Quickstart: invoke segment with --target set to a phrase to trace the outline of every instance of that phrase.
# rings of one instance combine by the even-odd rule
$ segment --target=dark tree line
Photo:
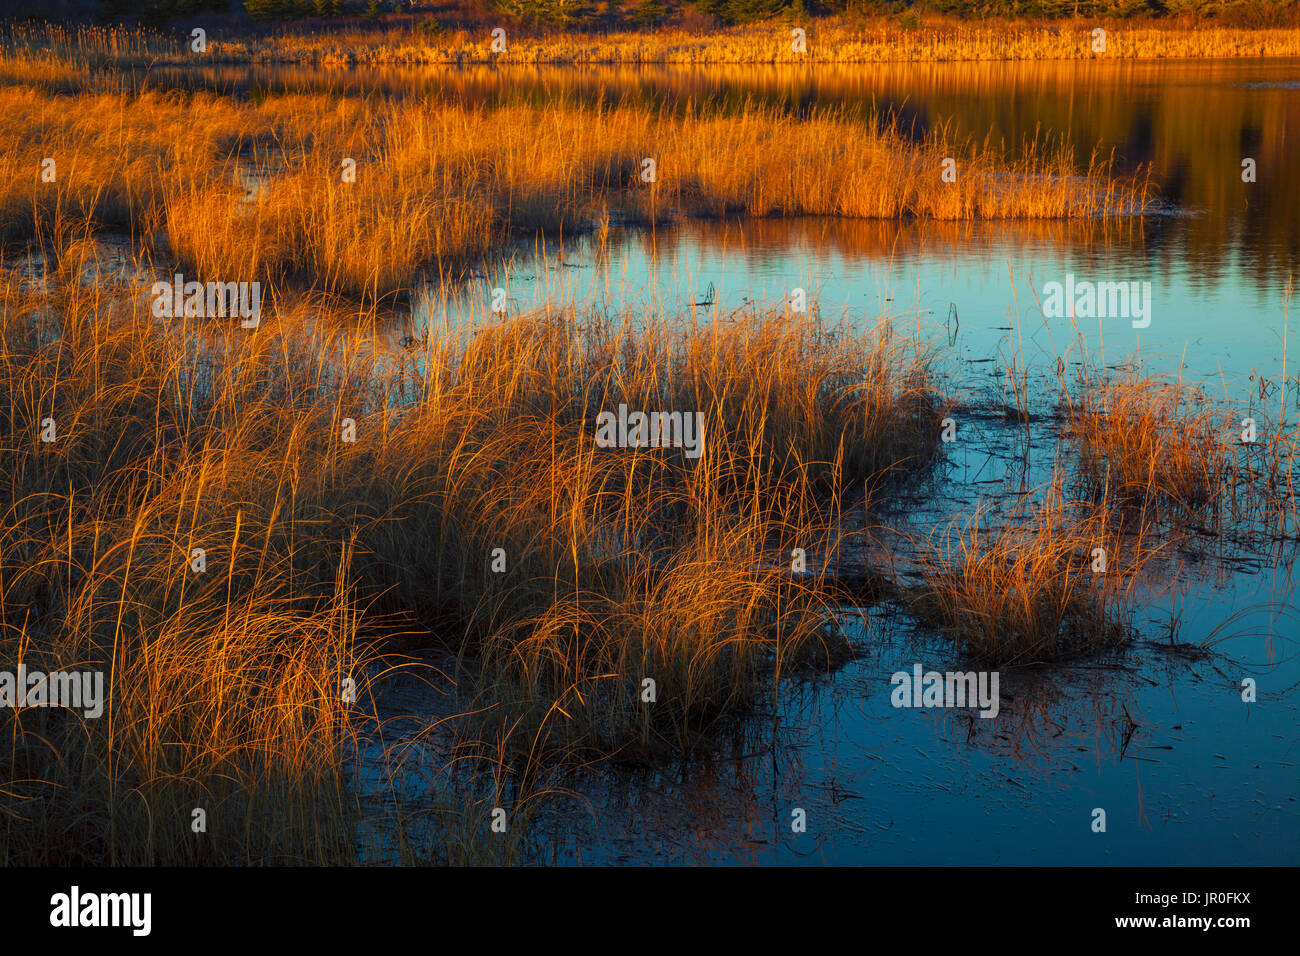
[[[1236,22],[1265,24],[1289,20],[1300,5],[1296,0],[792,0],[699,0],[696,6],[730,23],[747,22],[777,16],[788,12],[822,14],[896,15],[934,13],[974,19],[1009,17],[1039,18],[1100,17],[1147,15],[1155,17],[1184,14],[1207,16],[1225,15]]]
[[[115,19],[134,17],[147,22],[159,22],[207,11],[221,12],[243,6],[253,19],[292,19],[306,17],[332,17],[340,15],[350,6],[360,13],[367,4],[354,1],[349,5],[344,0],[99,0],[101,14],[106,18]],[[393,7],[393,1],[384,5],[390,11]]]
[[[121,18],[134,16],[147,21],[160,21],[206,11],[224,11],[230,8],[230,0],[99,0],[101,14],[107,18]]]
[[[1300,0],[628,0],[619,18],[649,26],[661,24],[688,7],[701,11],[728,23],[744,23],[784,16],[799,18],[822,15],[898,16],[913,22],[916,15],[932,13],[975,19],[1010,17],[1035,18],[1196,15],[1221,17],[1233,23],[1258,26],[1299,22]],[[225,10],[238,5],[244,7],[253,19],[266,20],[363,14],[374,17],[391,12],[411,11],[409,0],[98,0],[104,16],[111,18],[136,17],[145,20],[160,21],[208,10]],[[580,22],[593,16],[589,0],[479,0],[482,14],[503,14],[514,20],[559,24]]]

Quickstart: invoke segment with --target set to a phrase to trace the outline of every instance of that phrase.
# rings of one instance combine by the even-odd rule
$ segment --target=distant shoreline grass
[[[204,276],[292,283],[326,291],[374,298],[411,289],[428,271],[450,276],[467,264],[499,251],[513,234],[589,232],[612,220],[659,225],[679,218],[824,216],[870,219],[976,220],[1105,219],[1142,214],[1152,199],[1146,178],[1112,176],[1106,157],[1093,156],[1088,170],[1077,169],[1067,143],[1036,139],[1011,159],[993,144],[953,140],[941,125],[913,139],[886,116],[841,110],[794,118],[760,106],[728,112],[705,104],[682,115],[628,103],[594,107],[558,99],[542,106],[471,107],[428,98],[384,101],[322,95],[276,95],[254,102],[212,95],[88,93],[67,97],[25,87],[0,88],[0,138],[19,145],[0,158],[0,239],[58,249],[69,229],[123,230],[156,259]]]
[[[189,30],[203,20],[199,15],[192,24],[160,31],[122,27],[11,26],[0,39],[0,61],[56,62],[85,68],[217,64],[391,65],[562,64],[753,64],[1176,59],[1300,56],[1300,27],[1247,28],[1192,21],[1129,21],[1102,19],[995,23],[926,18],[910,28],[901,28],[896,19],[807,18],[798,22],[789,18],[699,32],[676,27],[589,32],[515,24],[505,19],[476,28],[420,30],[418,15],[399,23],[295,24],[276,28],[237,31],[209,30],[205,52],[191,51]],[[491,31],[497,25],[506,31],[506,51],[493,51]],[[795,26],[805,30],[806,48],[798,52],[791,39]],[[1105,52],[1095,50],[1094,30],[1105,30]]]

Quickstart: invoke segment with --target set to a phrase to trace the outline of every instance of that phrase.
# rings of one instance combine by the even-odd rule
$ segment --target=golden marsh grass
[[[753,106],[732,114],[701,106],[680,115],[628,105],[589,107],[569,103],[489,109],[426,101],[370,101],[301,95],[269,98],[255,105],[206,94],[89,94],[68,98],[20,87],[0,91],[0,134],[20,145],[1,161],[0,230],[10,241],[26,238],[57,246],[56,223],[129,231],[159,259],[211,278],[294,282],[333,292],[378,296],[412,287],[424,271],[451,273],[497,249],[515,232],[584,231],[611,214],[627,222],[662,222],[680,216],[831,216],[867,219],[1098,219],[1133,215],[1151,201],[1146,181],[1113,178],[1100,156],[1080,175],[1064,144],[1032,141],[1019,159],[1005,160],[990,143],[949,143],[942,128],[914,143],[894,124],[841,111],[797,119]],[[944,158],[956,160],[956,182],[943,181]],[[344,178],[345,159],[355,161],[355,182]],[[41,175],[52,159],[54,179]]]
[[[400,26],[345,26],[325,29],[297,28],[271,34],[210,37],[204,62],[306,63],[335,65],[519,63],[523,64],[644,63],[718,64],[747,63],[879,63],[883,62],[1221,58],[1300,55],[1300,27],[1251,28],[1196,22],[1143,23],[1085,20],[1049,22],[972,22],[930,17],[915,30],[900,30],[894,18],[826,18],[796,24],[788,20],[695,31],[676,28],[618,30],[587,33],[561,29],[550,31],[509,24],[506,52],[493,52],[489,26],[476,31],[455,29],[428,36],[417,31],[415,20]],[[95,67],[194,63],[187,35],[116,27],[68,27],[47,25],[12,29],[0,49],[6,59]],[[791,45],[791,27],[798,25],[807,29],[806,52],[796,52]],[[1107,30],[1105,53],[1094,53],[1092,32],[1100,25]]]
[[[975,659],[999,665],[1024,665],[1116,650],[1128,642],[1133,588],[1139,572],[1156,553],[1142,529],[1137,535],[1119,536],[1102,511],[1084,503],[1066,500],[1059,485],[1050,489],[1040,501],[1028,500],[1008,515],[996,516],[983,507],[941,531],[923,545],[920,558],[921,581],[910,597],[914,611]]]
[[[1129,363],[1113,373],[1083,368],[1072,387],[1061,388],[1060,408],[1067,436],[1073,445],[1080,491],[1094,500],[1104,500],[1151,520],[1195,516],[1216,527],[1227,521],[1250,523],[1269,515],[1284,519],[1295,512],[1294,493],[1290,490],[1294,440],[1257,401],[1234,407],[1210,394],[1205,385],[1150,373]],[[1248,425],[1256,432],[1250,441],[1242,441]]]
[[[815,571],[833,559],[839,538],[824,506],[856,481],[887,480],[894,465],[923,466],[935,453],[939,400],[929,383],[925,350],[886,329],[864,334],[782,314],[699,326],[531,314],[466,337],[437,337],[419,354],[388,352],[373,334],[373,310],[303,326],[330,306],[285,298],[255,336],[186,320],[161,326],[137,293],[80,284],[74,242],[42,293],[7,281],[0,352],[6,507],[0,550],[0,617],[6,661],[109,669],[111,692],[104,720],[75,722],[56,712],[5,712],[11,747],[4,774],[3,852],[8,859],[129,863],[342,862],[356,851],[357,796],[345,785],[366,717],[338,694],[344,679],[364,681],[377,662],[376,639],[399,629],[458,654],[465,697],[483,705],[479,727],[531,749],[582,746],[640,754],[689,747],[718,720],[752,706],[787,660],[831,655],[830,600]],[[709,428],[706,454],[692,461],[678,450],[597,450],[591,440],[593,411],[621,402],[701,410]],[[211,826],[202,845],[187,838],[193,807],[229,824]],[[779,555],[805,546],[814,575],[791,576]],[[440,855],[475,853],[473,838],[455,830]],[[647,675],[659,682],[659,706],[647,711],[637,696]],[[492,549],[504,549],[508,573],[490,571]],[[357,442],[341,440],[342,419],[356,421]],[[55,441],[39,440],[46,418],[56,422]]]
[[[917,141],[886,120],[835,111],[802,117],[700,104],[683,113],[626,104],[475,107],[432,101],[282,94],[251,102],[208,94],[88,93],[68,97],[21,84],[0,90],[0,134],[17,146],[0,160],[0,227],[8,248],[44,253],[42,275],[0,279],[0,652],[7,666],[104,669],[111,689],[103,721],[35,710],[0,712],[0,858],[8,862],[148,864],[350,863],[365,854],[357,764],[384,721],[367,692],[408,644],[442,651],[461,707],[446,761],[469,776],[473,795],[435,815],[431,843],[402,808],[391,838],[404,861],[509,861],[520,846],[483,840],[485,811],[507,802],[526,821],[538,768],[577,755],[648,762],[705,748],[738,719],[774,707],[783,674],[843,659],[841,562],[855,550],[868,507],[932,472],[947,404],[933,348],[887,320],[873,326],[786,311],[672,315],[545,308],[467,330],[438,329],[403,351],[382,332],[381,299],[499,252],[514,235],[688,216],[822,216],[865,220],[1119,220],[1147,206],[1147,184],[1074,168],[1063,145],[1032,143],[1014,160],[988,143],[950,141],[942,128]],[[1137,579],[1161,549],[1152,528],[1160,509],[1205,512],[1254,493],[1263,468],[1267,514],[1296,515],[1290,468],[1295,435],[1270,433],[1258,461],[1233,446],[1234,421],[1191,386],[1124,372],[1062,388],[1061,410],[1083,501],[1068,500],[1064,478],[998,517],[983,506],[915,549],[921,582],[902,592],[911,615],[979,660],[1018,665],[1118,650],[1129,640]],[[212,320],[155,320],[141,288],[110,277],[84,283],[98,231],[128,232],[138,272],[266,281],[265,315],[256,334]],[[701,414],[705,451],[596,447],[594,419],[617,406]],[[36,83],[59,69],[7,59],[4,67]],[[193,809],[209,811],[204,841],[189,837]],[[940,161],[958,157],[958,183],[941,182]],[[640,180],[645,157],[659,157],[655,183]],[[356,183],[340,179],[341,159],[356,159]],[[807,574],[792,569],[793,549],[806,551]],[[43,158],[56,159],[56,179],[40,178]],[[339,693],[350,679],[361,689],[357,704]]]

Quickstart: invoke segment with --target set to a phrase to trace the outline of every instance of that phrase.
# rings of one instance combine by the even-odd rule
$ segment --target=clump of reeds
[[[223,398],[194,386],[184,349],[134,313],[132,300],[104,287],[84,289],[73,275],[36,297],[7,282],[2,291],[0,389],[6,400],[0,423],[6,519],[0,532],[0,657],[5,667],[102,671],[108,699],[97,720],[55,709],[0,712],[10,748],[1,761],[5,809],[0,815],[0,856],[10,863],[182,864],[321,863],[350,859],[354,840],[343,764],[355,730],[341,682],[352,676],[363,701],[368,650],[357,634],[357,607],[347,573],[346,541],[319,588],[295,591],[294,551],[268,548],[277,522],[254,527],[239,498],[213,502],[230,483],[219,446],[240,434],[239,415]],[[205,569],[195,569],[195,548],[203,549]]]
[[[387,350],[370,310],[283,295],[268,301],[256,334],[221,320],[155,320],[140,290],[79,282],[91,245],[74,236],[37,290],[16,279],[0,286],[0,476],[6,520],[0,535],[0,649],[4,661],[103,667],[113,673],[106,717],[80,722],[63,713],[3,714],[13,747],[1,759],[4,859],[55,862],[349,862],[360,808],[349,784],[363,718],[341,693],[351,678],[362,701],[375,639],[400,629],[458,654],[467,704],[492,699],[490,725],[476,736],[489,748],[589,745],[603,752],[689,747],[728,717],[763,704],[790,661],[835,656],[826,614],[836,601],[820,580],[842,538],[835,517],[849,488],[932,462],[940,431],[925,349],[883,329],[858,332],[805,315],[738,316],[708,325],[536,312],[472,334],[433,336],[419,353]],[[706,425],[698,459],[677,448],[596,448],[594,415],[621,402],[640,409],[703,413]],[[479,845],[460,828],[440,853],[450,859]],[[190,830],[193,809],[207,810],[207,834]],[[808,574],[792,569],[791,549],[806,549]],[[644,678],[658,682],[657,704],[641,701]],[[505,552],[505,571],[492,570],[494,549]]]
[[[1111,375],[1081,372],[1076,385],[1062,392],[1061,407],[1070,440],[1076,451],[1076,470],[1083,493],[1097,500],[1104,498],[1124,508],[1143,510],[1153,518],[1167,512],[1219,516],[1246,482],[1237,444],[1238,429],[1227,409],[1214,402],[1202,387],[1147,374],[1131,365]]]
[[[910,595],[914,613],[977,660],[1000,665],[1027,664],[1108,651],[1121,647],[1132,633],[1128,622],[1132,591],[1138,575],[1154,553],[1144,534],[1121,535],[1109,525],[1105,514],[1081,503],[1065,501],[1057,480],[1039,501],[1022,502],[1007,515],[996,515],[985,505],[923,545],[918,556],[921,580]]]
[[[799,546],[824,567],[839,545],[829,520],[847,486],[921,475],[937,454],[941,400],[929,383],[928,354],[900,336],[825,327],[813,318],[773,314],[696,327],[630,316],[592,321],[541,312],[478,330],[465,340],[439,339],[428,349],[422,395],[390,431],[363,499],[388,502],[402,520],[367,525],[358,539],[377,569],[393,569],[372,585],[405,608],[427,607],[434,619],[468,623],[462,653],[470,671],[486,667],[489,677],[465,681],[493,699],[536,700],[552,731],[607,744],[649,746],[660,734],[687,738],[717,717],[759,700],[754,681],[802,654],[825,654],[823,632],[831,599],[815,575],[792,575],[788,553]],[[704,424],[700,456],[691,459],[683,448],[601,449],[594,442],[596,416],[622,404],[633,410],[699,413]],[[654,679],[662,695],[657,707],[640,706],[641,680]],[[490,555],[500,547],[506,570],[492,572]],[[394,473],[403,484],[384,487]]]

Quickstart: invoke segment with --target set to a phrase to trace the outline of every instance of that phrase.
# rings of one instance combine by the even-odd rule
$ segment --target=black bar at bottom
[[[758,871],[529,869],[6,869],[0,877],[0,913],[9,942],[46,934],[90,944],[96,938],[134,945],[145,941],[309,945],[338,946],[411,938],[437,946],[481,932],[489,946],[516,934],[521,941],[562,943],[569,934],[610,946],[668,945],[676,934],[718,935],[732,943],[784,929],[822,936],[833,922],[860,940],[920,942],[933,934],[974,944],[987,933],[991,942],[1015,931],[1049,932],[1068,938],[1184,939],[1196,935],[1230,944],[1262,930],[1274,934],[1295,926],[1295,870],[1284,868],[1144,868],[1122,869],[990,868],[878,868]]]

